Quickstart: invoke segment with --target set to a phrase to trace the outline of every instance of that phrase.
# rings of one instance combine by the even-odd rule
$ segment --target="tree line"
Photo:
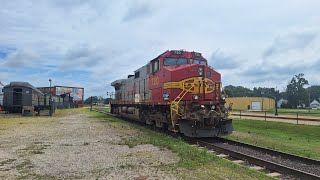
[[[108,104],[110,103],[110,98],[105,98],[101,96],[92,96],[92,103],[97,104],[97,103]],[[91,97],[87,98],[84,102],[86,104],[91,104]]]
[[[309,106],[309,101],[315,100],[319,101],[320,95],[320,85],[317,85],[306,87],[310,83],[304,77],[303,73],[294,76],[288,84],[285,91],[281,92],[275,88],[261,87],[254,87],[252,90],[248,88],[241,86],[237,86],[229,85],[224,87],[224,93],[229,97],[263,97],[272,98],[278,101],[282,98],[289,101],[287,104],[283,104],[283,107],[292,108],[296,108],[299,106],[303,107],[303,103],[305,106]],[[105,98],[101,96],[93,96],[92,103],[98,103],[109,104],[111,98]],[[85,100],[85,104],[90,104],[91,100],[90,97]]]
[[[281,92],[275,88],[259,87],[254,87],[252,90],[248,88],[241,86],[235,86],[231,85],[224,87],[224,91],[228,97],[264,97],[273,98],[277,100],[283,99],[288,100],[288,103],[281,106],[291,108],[303,107],[303,105],[308,106],[310,101],[315,100],[319,101],[320,95],[320,86],[317,85],[306,87],[310,83],[304,77],[303,73],[294,76],[288,84],[285,91]]]

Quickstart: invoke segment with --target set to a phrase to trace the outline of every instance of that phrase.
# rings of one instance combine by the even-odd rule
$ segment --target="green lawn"
[[[235,130],[233,134],[227,137],[229,139],[256,145],[289,153],[297,155],[320,160],[320,126],[302,125],[298,125],[278,122],[262,121],[251,120],[237,119],[233,119],[233,125]]]
[[[110,108],[111,107],[107,106],[94,105],[93,104],[92,109],[95,110],[106,112],[110,112]]]
[[[107,115],[95,112],[88,112],[96,118],[102,119],[109,122],[111,126],[121,132],[138,132],[128,138],[122,140],[120,144],[124,144],[133,147],[139,144],[152,144],[161,148],[166,148],[177,154],[179,157],[179,162],[173,165],[159,166],[158,168],[169,171],[173,171],[177,175],[179,179],[253,179],[274,179],[265,175],[265,173],[252,170],[247,167],[239,165],[218,157],[212,154],[208,153],[206,149],[198,149],[184,142],[183,140],[171,137],[162,133],[156,132],[142,126],[138,125]]]

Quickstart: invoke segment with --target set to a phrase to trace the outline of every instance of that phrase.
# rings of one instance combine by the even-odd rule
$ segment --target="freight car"
[[[228,118],[228,113],[224,106],[225,102],[224,96],[221,92],[221,75],[210,67],[201,53],[195,52],[189,52],[182,50],[173,50],[165,52],[154,59],[144,66],[134,71],[134,75],[129,75],[127,79],[120,79],[110,83],[115,89],[115,99],[111,105],[111,113],[138,121],[161,128],[165,128],[171,131],[178,132],[190,137],[214,137],[228,135],[233,132],[232,120]]]

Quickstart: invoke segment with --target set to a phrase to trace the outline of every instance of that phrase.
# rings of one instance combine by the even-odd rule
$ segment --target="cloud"
[[[233,69],[239,67],[239,66],[241,63],[241,62],[236,56],[222,52],[218,50],[217,50],[210,56],[209,60],[209,64],[215,69]]]
[[[291,78],[295,72],[303,70],[306,75],[310,74],[313,78],[313,83],[320,83],[319,72],[319,64],[315,65],[315,60],[320,57],[318,21],[320,1],[311,0],[306,3],[293,2],[288,0],[280,3],[274,0],[266,2],[235,2],[231,4],[223,1],[211,1],[207,0],[200,3],[189,1],[156,1],[137,0],[133,1],[97,0],[71,0],[67,2],[60,0],[35,2],[27,1],[10,0],[1,2],[0,18],[0,72],[6,72],[0,78],[7,77],[7,81],[22,80],[31,82],[36,86],[46,85],[50,77],[59,85],[81,86],[86,88],[86,95],[104,95],[103,92],[112,90],[109,82],[116,79],[123,78],[166,50],[171,49],[187,49],[201,52],[208,57],[209,63],[222,75],[224,84],[242,85],[250,87],[257,83],[251,83],[256,80],[262,80],[267,83],[260,83],[264,86],[278,84],[287,77]],[[219,51],[211,53],[219,47],[230,51]],[[2,47],[15,47],[8,52]],[[290,2],[290,8],[282,5]],[[311,31],[300,31],[304,28],[311,29]],[[314,67],[303,65],[311,63]],[[292,32],[292,28],[300,30]],[[297,8],[300,11],[290,11]]]
[[[7,47],[0,47],[0,59],[4,59],[5,58],[11,53],[17,50],[15,48]]]
[[[36,52],[34,50],[28,49],[19,49],[7,55],[1,63],[0,61],[1,67],[16,68],[23,68],[36,66],[39,62],[40,60],[40,55]]]
[[[290,33],[283,36],[278,36],[280,37],[275,38],[271,46],[264,51],[263,56],[265,58],[271,57],[271,56],[287,52],[292,50],[297,51],[302,50],[309,46],[313,41],[316,38],[317,34],[316,32],[293,32],[295,33]]]
[[[152,14],[153,10],[150,5],[144,2],[133,2],[135,3],[130,3],[130,4],[124,16],[123,17],[122,21],[124,22],[128,22],[141,18],[142,18],[153,15]]]
[[[92,67],[98,65],[100,61],[104,58],[100,51],[94,48],[90,47],[86,45],[78,45],[80,46],[75,46],[71,48],[66,52],[65,56],[65,60],[63,64],[64,68],[81,67]]]

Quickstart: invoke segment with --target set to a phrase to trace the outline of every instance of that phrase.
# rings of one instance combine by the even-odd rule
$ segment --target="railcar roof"
[[[4,88],[15,87],[15,86],[26,87],[36,91],[37,92],[41,94],[43,94],[40,90],[36,88],[27,82],[10,82],[10,84],[5,86],[4,87]]]
[[[123,81],[124,83],[125,79],[120,79],[118,80],[117,80],[111,83],[111,86],[115,86],[120,85]]]

